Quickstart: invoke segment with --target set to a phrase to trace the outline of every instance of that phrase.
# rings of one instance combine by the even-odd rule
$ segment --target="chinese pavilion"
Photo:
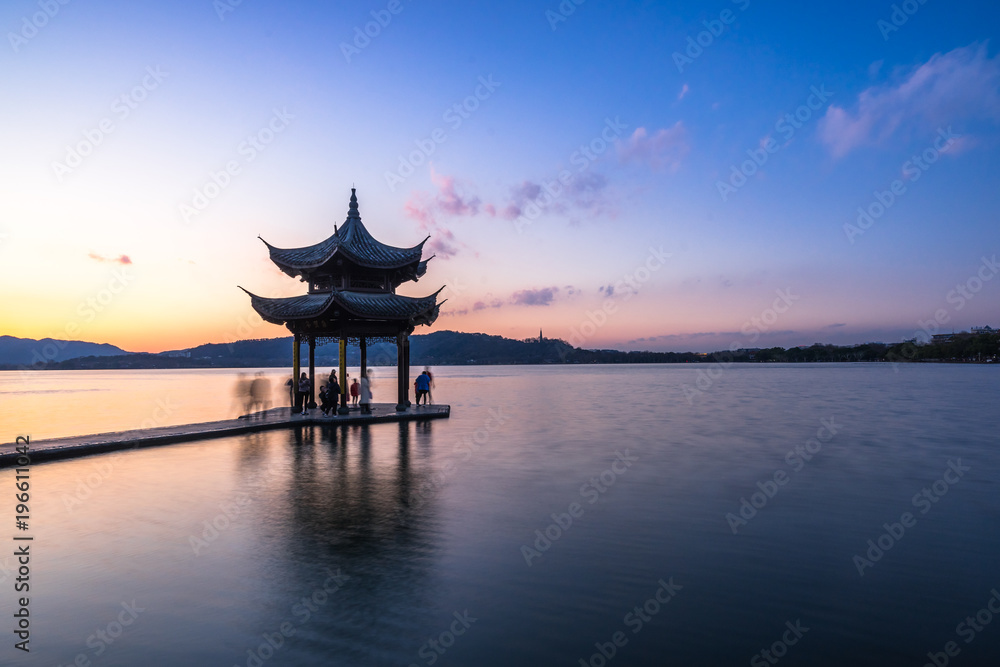
[[[341,394],[340,414],[347,413],[346,347],[349,342],[359,344],[362,376],[367,375],[367,343],[372,342],[395,342],[397,347],[397,411],[404,411],[408,408],[409,364],[409,336],[418,325],[430,325],[438,317],[440,304],[436,298],[443,288],[428,296],[417,298],[396,294],[396,288],[403,282],[416,281],[425,274],[428,260],[421,259],[425,240],[410,248],[393,247],[377,241],[361,222],[356,194],[353,187],[347,219],[329,238],[311,246],[286,249],[274,247],[265,241],[272,261],[286,274],[307,283],[308,291],[304,295],[281,298],[266,298],[248,292],[252,307],[265,321],[286,326],[294,336],[293,359],[294,377],[296,382],[301,372],[300,345],[307,341],[309,370],[312,389],[309,401],[314,404],[316,387],[315,368],[315,342],[339,341],[339,355]]]

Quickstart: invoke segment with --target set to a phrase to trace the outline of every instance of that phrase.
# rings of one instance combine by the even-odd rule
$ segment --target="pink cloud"
[[[681,100],[686,96],[690,89],[687,83],[685,83],[682,88],[678,95],[677,100]]]
[[[128,255],[123,254],[118,257],[106,257],[93,252],[88,253],[88,257],[96,261],[104,263],[116,263],[122,265],[128,265],[132,264],[132,261]]]
[[[479,213],[480,201],[478,197],[464,198],[456,192],[456,179],[452,176],[438,175],[431,165],[431,180],[438,188],[438,193],[435,199],[435,203],[438,208],[446,213],[456,216],[467,215],[473,216]]]
[[[972,119],[1000,120],[1000,56],[989,59],[986,44],[975,44],[943,54],[938,53],[893,85],[872,86],[860,93],[852,109],[831,105],[819,124],[819,137],[834,158],[839,158],[862,146],[883,144],[895,135],[919,133],[932,134],[937,128]]]
[[[668,169],[674,173],[679,169],[681,162],[689,151],[685,129],[682,122],[678,121],[670,129],[662,128],[650,135],[645,127],[638,127],[627,140],[616,142],[618,157],[621,162],[639,162],[645,164],[654,170]]]
[[[456,255],[460,249],[460,245],[455,240],[454,234],[448,229],[443,227],[438,226],[433,229],[431,237],[425,245],[425,249],[441,258],[445,259]]]

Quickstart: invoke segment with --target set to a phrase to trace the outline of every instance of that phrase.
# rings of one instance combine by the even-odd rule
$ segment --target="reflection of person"
[[[369,369],[367,375],[363,376],[360,383],[360,402],[362,414],[363,413],[367,414],[371,412],[372,390],[371,392],[372,380],[372,374]]]
[[[293,413],[297,411],[295,410],[296,404],[296,385],[294,375],[286,381],[285,385],[288,387],[290,404]]]
[[[427,405],[427,397],[429,393],[430,383],[430,377],[427,371],[424,371],[417,377],[415,382],[416,388],[416,404],[420,405],[422,399],[424,400],[424,404]]]
[[[306,373],[302,372],[298,383],[295,408],[304,416],[308,416],[308,407],[307,403],[311,387],[310,379]]]

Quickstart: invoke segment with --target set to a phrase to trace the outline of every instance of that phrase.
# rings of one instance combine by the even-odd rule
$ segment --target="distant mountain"
[[[515,340],[487,334],[440,331],[429,334],[411,336],[411,366],[588,363],[625,363],[698,361],[698,356],[691,353],[622,352],[613,350],[582,350],[557,339],[542,339]],[[51,362],[44,367],[51,369],[193,368],[217,368],[290,367],[292,363],[292,338],[272,338],[201,345],[197,347],[154,354],[142,353],[121,353],[117,356],[95,355]],[[369,344],[367,356],[369,366],[394,366],[398,357],[394,343],[381,342]],[[335,342],[316,347],[316,365],[321,368],[337,365],[337,346]],[[360,365],[360,354],[357,346],[349,346],[346,363],[352,367]],[[307,364],[307,351],[302,347],[302,364]]]
[[[130,354],[114,345],[74,341],[70,341],[47,338],[39,340],[5,336],[0,336],[0,365],[9,366],[29,366],[40,363],[59,362],[86,356],[101,357]]]
[[[559,339],[539,339],[516,340],[487,334],[440,331],[428,334],[411,336],[411,367],[454,365],[677,363],[894,361],[994,361],[1000,354],[1000,334],[968,336],[941,344],[919,345],[909,342],[890,346],[875,343],[845,347],[819,344],[802,348],[745,349],[734,352],[722,351],[709,354],[662,352],[626,352],[615,350],[589,350],[577,348]],[[211,344],[156,354],[129,353],[110,345],[51,340],[35,341],[2,336],[0,340],[0,368],[15,369],[30,365],[37,368],[74,370],[81,369],[238,368],[267,367],[291,368],[292,363],[292,341],[290,337]],[[394,366],[397,358],[395,344],[382,342],[368,345],[369,366]],[[338,364],[336,342],[316,347],[316,367],[328,368]],[[360,363],[358,346],[348,346],[347,364],[356,368]],[[307,347],[302,345],[302,364],[307,365]],[[47,354],[53,360],[36,366],[30,362],[44,362]]]

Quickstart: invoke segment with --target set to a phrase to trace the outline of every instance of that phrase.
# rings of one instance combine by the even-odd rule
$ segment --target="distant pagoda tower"
[[[309,347],[309,374],[312,386],[310,404],[314,402],[316,388],[315,369],[315,341],[339,340],[341,412],[346,412],[347,397],[346,368],[346,347],[349,341],[360,346],[362,376],[367,373],[367,343],[374,341],[396,342],[397,347],[398,411],[408,408],[409,364],[409,338],[416,326],[432,324],[438,316],[440,305],[436,298],[443,288],[428,296],[416,298],[396,294],[396,288],[403,282],[416,281],[425,274],[428,260],[422,259],[424,241],[410,248],[398,248],[381,243],[373,237],[363,224],[359,213],[356,189],[352,188],[348,214],[344,224],[325,240],[307,247],[284,249],[275,247],[263,240],[275,265],[285,273],[309,284],[305,295],[281,298],[267,298],[245,291],[251,298],[251,306],[265,321],[286,326],[294,337],[293,357],[294,379],[300,376],[300,345],[305,340]]]

